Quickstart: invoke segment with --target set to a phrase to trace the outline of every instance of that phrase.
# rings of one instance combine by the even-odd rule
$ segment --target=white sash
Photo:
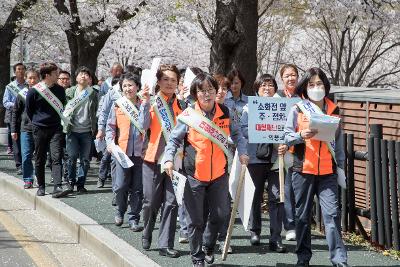
[[[17,86],[17,82],[15,81],[14,81],[10,83],[9,82],[8,87],[9,89],[12,94],[16,97],[17,97],[19,93],[22,89],[21,89]]]
[[[49,90],[47,86],[44,82],[40,82],[33,87],[53,108],[58,114],[61,118],[62,122],[71,124],[71,123],[68,118],[66,118],[63,114],[64,109],[63,105],[57,97]]]
[[[158,94],[155,98],[154,105],[153,103],[153,108],[159,121],[160,122],[163,133],[164,138],[166,142],[168,142],[170,134],[175,125],[172,114],[171,113],[168,105],[162,96]]]
[[[307,117],[310,121],[311,119],[311,113],[324,114],[319,107],[310,101],[305,99],[296,104],[300,109]],[[335,147],[335,140],[330,141],[332,142],[323,142],[326,143],[331,154],[336,164]]]
[[[29,89],[26,87],[22,89],[21,89],[18,94],[18,96],[19,94],[22,98],[24,102],[26,100],[26,96],[28,92]]]
[[[82,90],[79,94],[69,101],[65,107],[65,111],[64,109],[63,114],[65,117],[69,117],[71,114],[72,116],[73,111],[77,108],[87,100],[88,100],[90,96],[93,92],[93,89],[90,87],[85,88],[87,89]],[[75,89],[78,90],[78,88]]]
[[[139,112],[136,107],[129,99],[124,96],[117,99],[116,102],[126,116],[128,116],[130,120],[134,125],[140,132],[140,133],[144,134],[144,131],[139,122]]]
[[[219,127],[213,122],[192,108],[188,107],[179,115],[177,119],[182,122],[193,128],[202,135],[210,140],[218,146],[224,152],[228,159],[228,161],[231,161],[233,157],[229,149],[228,139],[228,135]]]

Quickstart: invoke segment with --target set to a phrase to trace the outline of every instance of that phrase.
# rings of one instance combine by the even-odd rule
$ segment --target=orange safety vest
[[[318,140],[310,139],[306,139],[303,144],[298,144],[294,146],[294,156],[293,171],[309,174],[318,175],[325,175],[334,173],[336,170],[336,165],[326,143]],[[309,120],[306,115],[302,113],[298,107],[297,127],[296,132],[300,132],[302,130],[309,129]],[[327,104],[327,108],[326,115],[339,116],[339,109],[332,101],[325,97],[325,103]]]
[[[158,149],[161,136],[163,135],[161,127],[161,124],[153,108],[151,105],[150,112],[151,121],[149,131],[150,129],[150,134],[148,144],[147,151],[146,149],[144,160],[148,162],[156,163],[158,159],[156,159],[156,154]],[[174,121],[176,124],[176,118],[182,111],[182,109],[179,104],[177,99],[175,97],[173,104]],[[161,93],[161,94],[166,102],[168,98],[165,95]],[[168,141],[167,139],[166,142]]]
[[[117,140],[117,144],[121,147],[122,150],[125,154],[127,151],[127,146],[129,139],[130,128],[131,122],[129,117],[124,113],[120,107],[116,106],[115,108],[116,124],[116,135],[115,140]]]
[[[227,162],[226,157],[222,149],[221,149],[214,143],[191,127],[190,127],[187,135],[187,139],[185,143],[184,160],[184,169],[186,173],[194,177],[200,181],[207,182],[214,180],[220,177],[225,173]],[[223,105],[217,104],[214,116],[212,121],[219,127],[229,136],[230,134],[230,124],[229,109]],[[196,101],[195,110],[202,112],[197,102]]]

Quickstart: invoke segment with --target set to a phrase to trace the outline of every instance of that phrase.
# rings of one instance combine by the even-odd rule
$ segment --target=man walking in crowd
[[[61,118],[65,119],[62,113],[66,100],[65,89],[56,84],[58,77],[58,67],[53,63],[45,62],[40,67],[40,74],[42,81],[34,86],[33,90],[29,90],[26,99],[26,111],[28,116],[32,123],[33,134],[35,146],[35,171],[37,178],[39,187],[37,193],[38,196],[45,196],[45,165],[46,155],[49,145],[50,147],[52,162],[52,171],[51,175],[54,180],[54,188],[52,197],[57,198],[65,196],[71,192],[69,188],[63,189],[61,185],[62,183],[61,179],[62,175],[61,161],[63,154],[62,145],[64,136],[62,131]]]
[[[61,86],[65,89],[69,88],[71,85],[70,77],[70,73],[67,71],[61,70],[58,77],[57,84]]]
[[[77,85],[66,90],[66,95],[68,102],[63,113],[65,117],[71,120],[71,124],[64,125],[64,129],[67,135],[66,142],[66,147],[68,155],[67,165],[68,173],[68,187],[72,192],[76,183],[78,194],[82,194],[87,192],[85,185],[86,178],[90,162],[90,155],[93,136],[96,134],[96,114],[98,103],[97,92],[90,87],[92,78],[93,78],[90,70],[85,67],[80,67],[76,72],[76,77]],[[80,163],[78,175],[78,179],[76,182],[76,166],[78,155],[80,158]]]
[[[7,85],[3,97],[3,105],[6,111],[4,122],[7,124],[9,133],[9,140],[8,144],[9,150],[13,151],[14,159],[16,166],[18,176],[22,174],[21,163],[21,147],[20,142],[19,133],[16,134],[17,138],[10,140],[11,136],[11,116],[15,101],[20,91],[28,87],[25,81],[25,72],[26,68],[22,63],[18,63],[13,66],[13,68],[15,75],[15,80]]]

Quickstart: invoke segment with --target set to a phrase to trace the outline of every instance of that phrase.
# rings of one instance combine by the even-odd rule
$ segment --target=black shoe
[[[142,237],[142,246],[144,250],[149,250],[151,245],[152,240],[151,237],[148,239]]]
[[[211,264],[213,263],[215,259],[213,250],[207,247],[203,247],[203,250],[205,254],[205,259],[204,259],[207,264]]]
[[[82,195],[80,194],[85,194],[89,191],[84,187],[83,186],[81,187],[77,187],[77,194]]]
[[[45,186],[39,186],[36,194],[38,196],[44,196],[45,194]]]
[[[271,251],[275,251],[279,253],[284,253],[286,252],[286,248],[282,243],[281,241],[276,241],[278,242],[270,242],[269,244],[269,248]]]
[[[143,227],[138,225],[140,224],[139,223],[135,221],[134,222],[130,224],[130,230],[134,232],[139,232],[143,230]]]
[[[114,219],[116,227],[117,226],[121,226],[123,223],[123,218],[119,216],[115,216]]]
[[[296,265],[294,266],[297,267],[309,267],[309,261],[298,261]]]
[[[105,183],[105,180],[104,180],[100,178],[98,178],[97,184],[97,188],[103,188]]]
[[[180,256],[178,251],[174,249],[170,248],[163,248],[159,250],[159,255],[168,257],[172,258],[176,258]]]
[[[22,171],[21,167],[18,167],[16,173],[18,175],[22,175],[23,174]]]
[[[74,189],[74,183],[72,183],[68,181],[67,180],[66,186],[72,193]]]
[[[72,192],[69,188],[65,188],[64,190],[61,186],[55,186],[53,191],[52,196],[54,198],[60,198],[66,196]]]
[[[252,246],[259,246],[260,244],[260,235],[254,232],[251,232],[251,235],[250,242]]]
[[[193,262],[193,267],[205,267],[205,264],[203,260],[201,260]]]
[[[350,265],[349,265],[345,262],[341,262],[343,263],[338,263],[332,265],[335,267],[350,267]]]
[[[112,206],[117,206],[116,201],[116,196],[114,193],[113,197],[111,205],[112,203]]]

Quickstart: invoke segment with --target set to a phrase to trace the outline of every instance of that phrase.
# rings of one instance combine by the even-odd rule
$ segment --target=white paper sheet
[[[177,201],[179,205],[182,205],[183,198],[185,186],[187,178],[183,175],[176,171],[173,171],[173,180],[172,178],[173,187]]]
[[[246,169],[245,177],[243,185],[241,192],[238,208],[239,215],[242,221],[244,227],[247,232],[248,230],[249,218],[252,211],[252,206],[255,189],[255,187],[250,175],[248,169]],[[239,181],[241,170],[241,165],[238,154],[236,150],[231,169],[230,173],[229,182],[229,191],[232,198],[234,200]]]
[[[95,139],[94,142],[97,153],[102,152],[106,149],[107,145],[105,139]]]
[[[129,158],[122,150],[119,146],[113,143],[112,142],[109,146],[111,147],[111,152],[114,157],[123,168],[129,168],[133,166],[134,165],[132,161]]]
[[[310,129],[314,129],[318,130],[318,133],[311,139],[314,139],[322,141],[329,142],[335,139],[335,134],[338,127],[339,126],[340,118],[323,114],[311,113],[311,117],[309,127]]]
[[[155,86],[157,82],[157,79],[155,73],[152,73],[151,70],[147,69],[142,70],[141,81],[142,86],[148,85],[150,90],[149,92],[151,95],[155,95]]]
[[[184,95],[185,100],[190,94],[190,87],[192,82],[196,76],[191,70],[189,67],[188,67],[185,72],[183,86],[188,88],[187,92]]]
[[[337,179],[339,186],[343,188],[344,189],[346,189],[347,185],[346,187],[346,182],[347,178],[346,178],[344,170],[341,168],[337,167],[337,175],[338,175]]]

